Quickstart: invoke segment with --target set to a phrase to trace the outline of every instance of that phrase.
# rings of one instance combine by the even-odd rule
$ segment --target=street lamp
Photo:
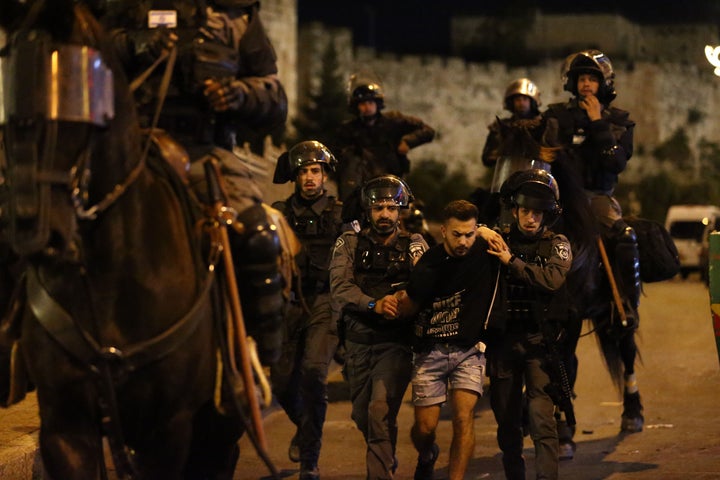
[[[720,76],[720,46],[714,47],[709,45],[705,45],[705,53],[706,57],[711,65],[715,67],[714,73],[716,76]]]

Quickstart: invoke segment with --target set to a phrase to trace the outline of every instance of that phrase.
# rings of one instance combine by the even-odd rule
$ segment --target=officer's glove
[[[231,110],[240,110],[244,103],[246,96],[244,83],[238,79],[227,77],[219,80],[213,79],[204,80],[204,94],[213,110],[217,112],[221,112]]]
[[[153,61],[161,56],[163,53],[168,52],[175,46],[178,40],[178,36],[172,31],[165,27],[157,27],[149,40],[146,47],[147,54]]]
[[[551,163],[556,159],[557,153],[561,148],[559,147],[549,147],[541,146],[539,149],[539,156],[541,160],[547,163]]]

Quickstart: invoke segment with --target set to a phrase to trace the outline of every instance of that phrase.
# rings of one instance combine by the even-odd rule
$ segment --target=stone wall
[[[296,111],[298,94],[297,64],[297,0],[262,0],[261,5],[261,17],[277,55],[279,75],[288,96],[290,115],[294,115]]]
[[[520,77],[529,77],[539,85],[544,105],[569,99],[569,93],[562,91],[559,71],[564,58],[559,57],[529,68],[511,68],[499,63],[469,63],[457,58],[444,58],[433,56],[413,56],[379,55],[369,49],[357,49],[353,54],[340,56],[341,69],[346,76],[361,68],[370,68],[380,75],[384,83],[387,107],[420,117],[437,130],[436,140],[411,151],[411,160],[432,159],[445,162],[453,169],[463,169],[471,179],[479,179],[485,172],[480,160],[489,124],[495,117],[508,115],[502,109],[504,90],[511,81]],[[627,178],[632,179],[655,168],[649,154],[656,146],[669,138],[678,128],[685,127],[694,151],[701,139],[720,143],[720,89],[720,79],[714,76],[709,64],[704,68],[676,63],[635,62],[614,62],[618,95],[613,105],[629,110],[637,125],[635,133],[636,154],[630,163]],[[311,76],[306,67],[318,72],[318,59],[304,57],[312,52],[321,52],[327,42],[336,37],[318,25],[312,25],[299,36],[298,77]],[[700,114],[701,121],[689,127],[688,116],[691,111]],[[336,45],[350,45],[346,31]],[[312,43],[304,46],[304,40]]]
[[[643,61],[686,63],[701,66],[706,62],[703,49],[706,44],[716,45],[718,41],[718,26],[712,23],[680,24],[637,24],[620,15],[608,14],[544,14],[539,10],[530,15],[526,27],[518,31],[518,27],[495,17],[465,15],[451,18],[452,51],[458,54],[464,50],[476,48],[492,49],[495,45],[508,39],[524,46],[525,50],[542,58],[549,56],[559,56],[585,48],[600,47],[610,58]]]

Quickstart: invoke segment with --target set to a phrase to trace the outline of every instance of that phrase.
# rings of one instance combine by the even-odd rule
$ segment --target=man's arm
[[[432,141],[435,134],[435,130],[417,117],[402,114],[398,112],[392,111],[385,114],[386,118],[390,120],[400,127],[401,136],[400,141],[406,143],[410,149]]]
[[[498,125],[499,119],[489,126],[487,135],[481,158],[483,163],[487,167],[491,167],[495,166],[499,158],[500,133]]]
[[[367,309],[368,303],[375,300],[373,297],[365,294],[355,280],[354,271],[354,264],[355,250],[357,246],[357,235],[353,232],[347,232],[339,236],[334,245],[331,255],[329,270],[331,294],[333,301],[339,311],[343,309],[353,309],[359,311]]]
[[[284,88],[277,75],[276,54],[260,20],[257,6],[252,6],[246,15],[230,15],[224,12],[216,11],[209,12],[207,23],[200,31],[210,41],[222,44],[234,49],[238,57],[236,61],[237,74],[205,80],[203,92],[214,111],[229,113],[241,120],[249,122],[255,127],[261,126],[271,128],[286,121],[288,104]]]
[[[554,292],[563,286],[572,262],[572,255],[569,241],[565,236],[558,234],[552,240],[551,255],[545,265],[528,264],[508,250],[490,250],[489,253],[498,257],[508,268],[516,278],[520,278],[529,285],[545,291]]]

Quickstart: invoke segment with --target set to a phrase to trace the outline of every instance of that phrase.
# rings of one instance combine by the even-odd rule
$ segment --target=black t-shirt
[[[415,324],[415,334],[420,345],[429,345],[435,343],[447,343],[464,346],[471,346],[483,339],[483,333],[494,294],[497,281],[498,260],[486,252],[488,247],[485,241],[478,239],[468,253],[462,257],[453,257],[447,254],[442,243],[431,248],[421,257],[411,274],[407,290],[408,296],[416,303],[420,305],[420,313]]]

